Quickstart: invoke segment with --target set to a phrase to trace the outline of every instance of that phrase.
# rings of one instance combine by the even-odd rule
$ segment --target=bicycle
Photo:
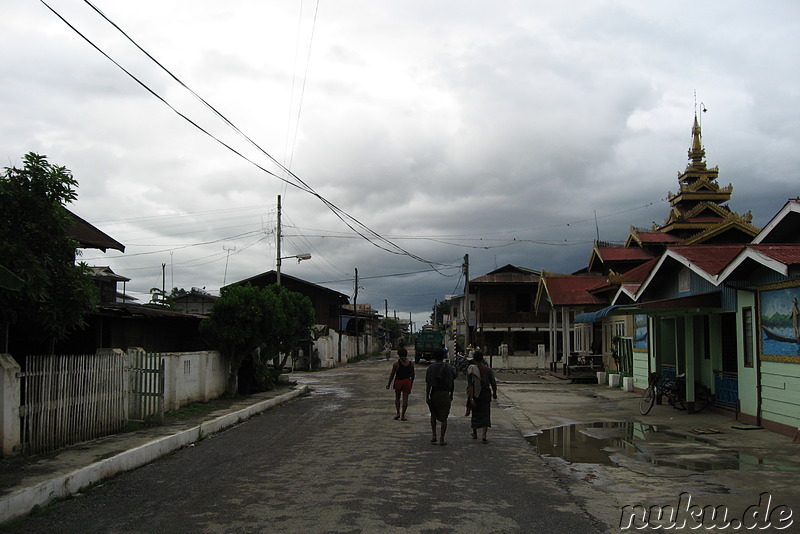
[[[652,408],[658,396],[663,396],[667,398],[668,404],[676,409],[685,410],[685,375],[680,375],[674,378],[667,378],[661,377],[656,373],[651,373],[648,379],[648,387],[643,394],[639,404],[639,410],[642,415],[647,415]],[[700,412],[710,403],[711,397],[710,389],[699,381],[695,381],[695,393],[694,412]]]

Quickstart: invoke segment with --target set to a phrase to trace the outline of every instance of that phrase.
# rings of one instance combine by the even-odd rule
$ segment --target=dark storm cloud
[[[764,224],[789,196],[797,196],[798,140],[798,8],[793,2],[769,2],[770,10],[748,2],[499,2],[401,2],[321,4],[314,24],[314,9],[244,1],[235,7],[203,0],[187,11],[177,4],[100,2],[97,6],[276,159],[353,219],[343,218],[366,237],[372,230],[392,241],[378,247],[357,235],[317,197],[289,185],[237,156],[186,122],[112,65],[40,5],[18,3],[0,23],[0,52],[6,81],[0,85],[0,121],[4,161],[14,164],[32,149],[73,170],[81,185],[75,211],[129,246],[125,254],[87,252],[86,257],[132,279],[127,290],[143,293],[161,284],[161,265],[166,264],[167,286],[217,288],[275,267],[276,196],[283,195],[284,255],[311,252],[312,261],[284,261],[284,271],[352,295],[355,268],[364,278],[358,300],[423,320],[434,301],[464,288],[458,267],[468,253],[472,277],[507,264],[571,273],[585,265],[593,238],[621,242],[632,225],[645,228],[667,216],[666,193],[678,190],[676,175],[686,167],[696,97],[710,109],[701,116],[709,166],[720,165],[720,185],[734,184],[731,208],[741,213],[752,210],[755,224]],[[276,164],[230,129],[92,13],[73,3],[57,0],[52,5],[180,111],[263,168],[293,182]],[[400,248],[437,265],[440,270],[403,254]]]

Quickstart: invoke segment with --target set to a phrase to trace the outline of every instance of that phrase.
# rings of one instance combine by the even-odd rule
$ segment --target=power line
[[[376,232],[354,217],[346,212],[318,193],[299,177],[273,157],[237,127],[220,112],[190,88],[146,51],[114,22],[88,0],[83,1],[116,29],[144,54],[167,74],[199,100],[223,121],[292,178],[296,181],[291,182],[266,169],[216,137],[185,115],[177,110],[162,97],[113,59],[83,34],[43,0],[39,1],[95,49],[108,59],[140,85],[182,118],[229,150],[265,173],[308,193],[317,198],[349,228],[377,248],[396,255],[404,255],[423,263],[427,264],[436,269],[437,263],[425,259],[404,249],[395,243]],[[354,225],[362,229],[363,233],[355,228]]]

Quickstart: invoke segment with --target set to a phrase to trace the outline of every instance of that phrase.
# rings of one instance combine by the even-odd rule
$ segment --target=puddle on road
[[[720,447],[713,441],[697,437],[685,436],[671,432],[665,427],[633,422],[599,422],[595,423],[567,425],[544,430],[541,434],[526,437],[540,455],[560,458],[568,462],[618,466],[630,460],[648,463],[652,465],[676,467],[700,472],[714,470],[745,470],[766,469],[786,471],[800,471],[800,465],[760,457]]]

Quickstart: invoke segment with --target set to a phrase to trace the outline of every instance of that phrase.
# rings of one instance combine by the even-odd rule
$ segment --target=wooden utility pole
[[[463,269],[465,277],[464,296],[464,301],[465,311],[464,315],[466,324],[465,337],[465,348],[471,344],[470,335],[470,313],[469,290],[469,254],[465,254],[464,259]]]
[[[277,257],[276,266],[276,281],[277,285],[281,285],[281,197],[282,196],[278,195],[277,200],[277,219],[276,242]]]
[[[359,335],[358,312],[357,304],[358,288],[358,271],[356,267],[355,272],[355,279],[354,296],[353,303],[355,318],[356,349],[356,357],[358,357],[360,345],[359,340]]]

